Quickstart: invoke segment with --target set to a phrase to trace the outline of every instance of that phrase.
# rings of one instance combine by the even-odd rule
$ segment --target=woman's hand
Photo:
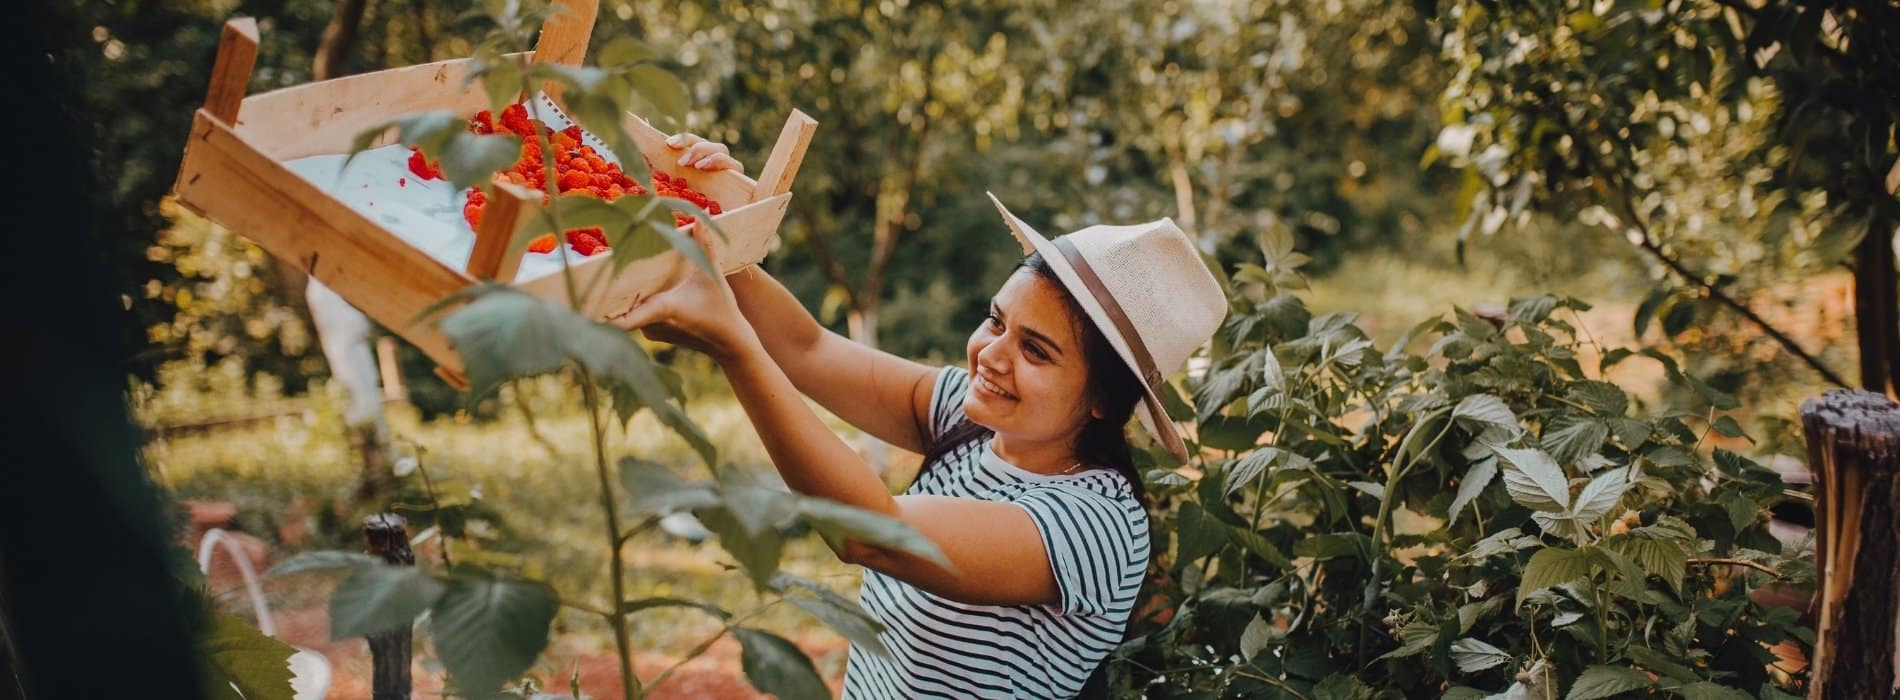
[[[637,303],[628,311],[609,319],[610,323],[630,331],[639,330],[650,339],[682,346],[702,352],[723,363],[759,346],[758,338],[742,314],[726,281],[709,275],[694,266],[686,278],[672,287]]]
[[[693,167],[703,171],[731,170],[744,174],[744,166],[730,155],[729,148],[724,144],[707,140],[692,133],[679,133],[667,138],[666,145],[681,152],[677,165]]]

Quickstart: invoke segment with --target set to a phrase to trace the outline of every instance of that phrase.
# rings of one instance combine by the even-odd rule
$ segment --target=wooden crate
[[[508,249],[516,227],[530,212],[523,199],[540,194],[513,187],[491,195],[467,266],[461,270],[445,265],[287,168],[286,161],[312,155],[348,153],[357,134],[405,114],[438,109],[469,116],[489,106],[479,83],[462,87],[470,59],[450,60],[345,77],[244,96],[259,45],[255,21],[240,18],[225,24],[204,108],[197,110],[174,191],[183,206],[244,236],[326,284],[371,317],[421,348],[453,379],[460,376],[461,363],[433,322],[415,323],[430,305],[482,279],[513,283],[522,251]],[[791,184],[817,122],[794,109],[757,180],[732,171],[707,172],[677,166],[663,134],[635,115],[626,115],[627,128],[653,167],[682,179],[720,205],[724,213],[713,217],[727,238],[712,235],[706,226],[688,226],[687,233],[708,246],[717,267],[728,274],[763,259],[789,204]],[[582,303],[582,312],[601,319],[626,311],[638,300],[674,284],[691,270],[691,263],[672,250],[613,271],[610,255],[595,255],[572,265],[578,288],[594,290]],[[596,15],[598,0],[559,0],[566,9],[545,23],[531,59],[578,65],[584,55]],[[566,302],[561,274],[526,280],[518,286],[531,294]]]

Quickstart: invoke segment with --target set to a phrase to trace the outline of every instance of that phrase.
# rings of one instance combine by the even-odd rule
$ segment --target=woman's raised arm
[[[921,453],[926,447],[929,398],[937,369],[856,343],[824,328],[777,280],[755,266],[727,278],[740,309],[773,360],[779,365],[797,389],[849,423],[891,445]],[[684,133],[671,136],[666,143],[680,151],[679,164],[710,171],[728,169],[743,171],[743,165],[731,157],[726,145]]]
[[[894,446],[920,453],[926,449],[928,406],[937,369],[859,344],[821,326],[793,295],[768,274],[754,266],[727,278],[739,307],[774,361],[779,365],[798,390],[853,425]]]

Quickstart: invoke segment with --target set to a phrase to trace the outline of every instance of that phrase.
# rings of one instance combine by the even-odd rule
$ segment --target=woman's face
[[[1088,372],[1077,320],[1072,317],[1062,290],[1027,270],[1019,268],[993,297],[990,314],[969,338],[966,349],[973,379],[963,407],[970,420],[1009,438],[1036,441],[1071,440],[1092,414],[1086,395]]]

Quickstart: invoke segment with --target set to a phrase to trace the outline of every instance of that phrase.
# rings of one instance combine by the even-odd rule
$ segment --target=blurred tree
[[[1666,334],[1675,337],[1719,307],[1735,314],[1829,383],[1846,385],[1838,372],[1754,306],[1786,278],[1805,279],[1853,260],[1862,385],[1890,393],[1900,359],[1894,266],[1893,126],[1900,113],[1900,11],[1890,2],[1764,2],[1679,0],[1661,3],[1573,0],[1559,3],[1448,2],[1441,7],[1443,53],[1456,72],[1444,96],[1446,124],[1435,149],[1468,171],[1470,211],[1464,233],[1493,232],[1536,209],[1576,213],[1579,220],[1626,237],[1652,260],[1666,280],[1637,311],[1637,330],[1659,318]]]

